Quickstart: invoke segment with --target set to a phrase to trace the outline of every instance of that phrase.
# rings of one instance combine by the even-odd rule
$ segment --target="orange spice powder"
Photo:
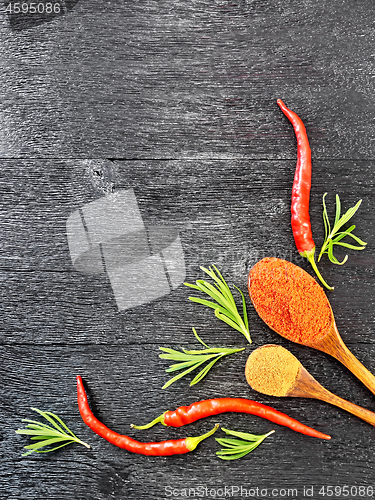
[[[332,314],[327,298],[323,290],[313,277],[301,268],[287,261],[276,258],[264,258],[253,267],[249,274],[248,286],[250,297],[258,314],[267,324],[271,328],[284,337],[294,342],[306,344],[318,341],[329,331],[332,323]]]
[[[283,347],[278,345],[269,344],[261,346],[253,351],[248,358],[245,369],[245,374],[248,384],[255,390],[261,393],[269,395],[282,397],[287,395],[292,389],[300,373],[301,364],[297,358],[289,351]]]

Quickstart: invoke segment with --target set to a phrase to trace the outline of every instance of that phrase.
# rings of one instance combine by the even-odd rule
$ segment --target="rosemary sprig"
[[[201,267],[199,268],[214,280],[214,285],[204,280],[197,280],[195,284],[183,283],[187,286],[202,292],[210,296],[215,302],[209,301],[198,297],[190,296],[189,300],[209,307],[214,309],[216,317],[243,334],[250,344],[252,342],[250,335],[246,307],[245,297],[239,288],[235,286],[242,296],[243,319],[239,313],[232,294],[227,284],[214,264],[213,267],[208,269]]]
[[[58,416],[50,412],[44,412],[35,408],[31,408],[32,410],[37,412],[49,422],[51,423],[53,427],[41,422],[27,419],[21,420],[24,422],[29,422],[25,429],[19,429],[15,431],[18,434],[32,435],[31,440],[38,441],[33,444],[23,447],[29,451],[25,453],[21,456],[26,456],[34,452],[39,453],[45,453],[53,451],[70,444],[76,442],[81,444],[88,448],[92,448],[87,444],[80,440],[66,425]],[[42,450],[41,448],[53,445],[58,443],[63,443],[55,447]]]
[[[179,362],[171,365],[168,369],[164,370],[169,373],[184,369],[185,370],[171,379],[162,387],[164,389],[168,387],[173,383],[196,369],[200,366],[207,362],[208,363],[194,378],[190,383],[191,387],[202,380],[213,366],[218,361],[225,356],[244,350],[245,348],[232,349],[228,348],[211,348],[201,340],[194,327],[193,329],[194,335],[201,344],[206,347],[206,349],[198,350],[190,350],[182,349],[183,352],[168,348],[159,348],[166,353],[159,356],[162,359],[167,359],[177,361]]]
[[[255,435],[226,429],[222,427],[222,430],[227,434],[241,439],[223,438],[216,438],[216,441],[224,448],[215,453],[223,460],[233,460],[241,458],[251,452],[258,446],[271,434],[276,431],[273,430],[263,435]]]
[[[332,229],[329,220],[325,200],[327,193],[323,194],[323,218],[325,230],[325,239],[319,254],[318,261],[319,262],[323,254],[327,254],[330,261],[335,264],[342,265],[348,260],[347,254],[341,262],[334,256],[333,251],[334,244],[344,247],[356,250],[362,250],[366,247],[367,243],[363,241],[352,233],[356,226],[354,225],[343,231],[339,231],[343,225],[347,223],[351,219],[358,209],[362,201],[363,200],[359,200],[354,207],[349,208],[345,214],[341,216],[341,202],[338,194],[336,194],[336,211],[334,223]],[[340,241],[347,236],[350,237],[360,245],[358,246]]]

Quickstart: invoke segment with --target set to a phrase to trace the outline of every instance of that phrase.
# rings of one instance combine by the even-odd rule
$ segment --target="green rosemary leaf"
[[[197,283],[201,282],[202,283],[201,290],[202,291],[213,298],[217,303],[226,309],[231,309],[232,305],[225,295],[224,295],[215,287],[211,284],[205,281],[201,280],[197,280]]]
[[[59,432],[64,433],[63,429],[59,426],[53,418],[48,414],[47,413],[32,407],[32,410],[37,412],[52,424]]]
[[[236,318],[232,313],[231,311],[213,302],[207,300],[192,296],[187,297],[193,302],[199,303],[199,304],[208,306],[209,307],[215,310],[217,309],[224,314],[229,315],[234,321]]]
[[[232,305],[234,305],[234,302],[233,297],[227,284],[217,269],[216,266],[213,266],[216,271],[219,275],[221,277],[217,277],[215,273],[211,268],[207,269],[201,266],[200,269],[202,270],[212,278],[216,283],[216,285],[221,292]]]
[[[218,282],[219,281],[215,274],[210,267],[209,269],[208,269],[202,266],[200,266],[200,269],[216,281]]]
[[[323,216],[325,231],[325,239],[320,251],[318,258],[318,262],[319,262],[323,254],[327,254],[330,261],[337,265],[343,265],[348,259],[347,254],[341,262],[334,256],[333,249],[334,245],[337,245],[351,249],[358,250],[363,250],[367,244],[355,235],[353,233],[356,226],[354,225],[343,231],[339,231],[354,215],[357,211],[362,201],[360,200],[352,207],[347,210],[344,215],[341,216],[341,204],[339,196],[336,194],[336,212],[334,224],[332,230],[331,229],[327,212],[325,200],[326,192],[323,196]],[[340,241],[348,236],[356,241],[360,246],[353,245]]]
[[[192,284],[188,283],[184,283],[185,286],[201,291],[201,288],[199,286]]]
[[[161,347],[159,349],[167,353],[174,354],[180,354],[180,352],[174,349]]]
[[[192,361],[196,362],[198,358],[200,360],[206,359],[204,360],[209,360],[213,357],[217,355],[217,353],[209,353],[205,352],[208,350],[203,350],[201,351],[197,351],[197,353],[195,354],[189,354],[189,357],[188,361]],[[194,352],[192,351],[191,351],[189,352]]]
[[[212,275],[216,282],[218,287],[220,288],[222,292],[227,298],[227,299],[235,309],[236,305],[232,294],[228,285],[218,270],[215,265],[213,267],[219,276],[218,278],[213,271]]]
[[[336,233],[336,237],[331,239],[335,243],[339,241],[345,237],[346,236],[350,236],[352,231],[354,230],[356,226],[354,225],[353,225],[346,230],[345,231]]]
[[[244,452],[248,453],[258,446],[261,442],[255,442],[251,443],[246,441],[242,441],[242,445],[238,445],[234,447],[233,446],[229,446],[229,447],[224,443],[225,448],[216,453],[219,455],[235,455],[239,453]]]
[[[216,453],[222,460],[233,460],[241,458],[251,452],[263,442],[265,438],[274,432],[273,430],[263,435],[257,435],[235,431],[223,428],[222,429],[225,433],[243,439],[221,438],[216,438],[216,440],[223,448]]]
[[[263,438],[265,436],[263,435],[255,435],[250,433],[246,433],[238,431],[235,431],[224,428],[221,429],[227,434],[233,436],[238,437],[244,440],[251,441],[256,441]],[[269,432],[273,434],[274,431]]]
[[[34,443],[24,447],[29,451],[21,456],[28,456],[31,452],[43,453],[50,452],[67,445],[76,442],[81,444],[90,449],[90,446],[79,439],[67,426],[59,417],[51,412],[44,412],[35,408],[31,408],[38,413],[50,423],[53,427],[50,426],[42,422],[26,419],[21,420],[24,422],[29,422],[25,429],[19,429],[14,432],[17,434],[29,435],[34,442]],[[56,447],[50,448],[51,445],[62,442],[65,443]],[[47,447],[49,448],[42,450],[40,449]]]
[[[59,422],[62,427],[70,434],[71,434],[73,438],[78,439],[77,437],[67,426],[58,416],[48,411],[44,413],[52,417]]]
[[[361,246],[365,247],[368,244],[355,235],[351,233],[346,233],[345,236],[348,236],[352,238]],[[336,239],[335,238],[334,243],[338,243],[336,242],[341,240]],[[340,239],[342,239],[341,237]]]
[[[187,361],[191,359],[192,359],[190,355],[188,355],[183,352],[175,351],[174,353],[170,353],[158,355],[162,359],[168,359],[176,361]],[[161,350],[162,350],[162,348],[158,348]]]
[[[195,353],[191,355],[200,355],[200,357],[208,355],[211,355],[207,357],[212,357],[212,355],[227,355],[239,352],[245,349],[246,348],[211,348],[207,349],[194,351],[186,351],[190,353]]]
[[[212,367],[213,367],[216,362],[220,360],[223,356],[224,355],[217,357],[214,359],[209,363],[196,375],[192,381],[191,380],[190,386],[192,386],[196,384],[202,380],[207,374]]]
[[[187,368],[194,365],[194,366],[197,365],[197,360],[193,359],[192,361],[170,365],[170,367],[165,370],[168,374],[169,373],[183,369]],[[200,359],[201,362],[208,361],[205,359]]]
[[[197,338],[203,345],[207,346],[207,349],[195,350],[189,350],[183,349],[183,353],[166,348],[159,348],[162,350],[167,352],[167,354],[160,354],[159,357],[163,359],[169,359],[182,362],[170,365],[165,371],[169,373],[187,368],[186,370],[169,380],[162,388],[168,388],[172,383],[186,375],[206,362],[209,363],[195,376],[190,385],[194,385],[203,379],[218,360],[225,356],[244,350],[246,348],[210,348],[200,340],[193,327],[193,331]]]
[[[222,459],[227,460],[235,460],[243,457],[252,451],[258,446],[261,444],[261,441],[258,442],[249,444],[247,446],[239,447],[235,449],[224,449],[218,452],[217,451],[217,455]]]
[[[226,456],[222,453],[220,452],[216,452],[217,456],[223,460],[234,460],[239,459],[247,455],[248,451],[244,451],[244,452],[236,454],[232,456]]]
[[[29,430],[33,431],[35,435],[49,435],[53,434],[53,435],[57,434],[60,435],[60,433],[55,429],[47,425],[42,424],[41,426],[34,425],[32,424],[28,424],[25,429],[19,429],[15,432],[18,434],[22,434],[26,433],[23,431]],[[26,420],[21,420],[24,421]]]
[[[208,348],[210,347],[206,344],[206,343],[202,341],[200,337],[198,335],[195,328],[193,327],[192,329],[195,336],[198,341],[203,345]]]
[[[31,424],[26,427],[32,427],[44,429],[47,428],[53,431],[55,431],[55,429],[54,428],[40,422],[32,420],[26,419],[22,419],[22,422],[28,422]]]
[[[323,196],[323,217],[325,229],[325,240],[327,240],[329,233],[330,235],[331,230],[328,215],[325,200],[325,198],[327,194],[327,191]]]
[[[345,242],[335,242],[335,244],[351,249],[357,250],[361,250],[365,249],[365,246],[357,246],[349,244]]]
[[[216,440],[219,444],[223,446],[226,445],[229,447],[232,447],[243,446],[244,442],[243,440],[239,440],[226,438],[217,438]]]
[[[225,284],[228,290],[229,290],[229,288],[227,284],[222,275],[216,266],[216,265],[211,266],[213,267],[218,275],[220,280]]]
[[[67,438],[65,437],[56,438],[58,437],[54,438],[51,438],[42,442],[38,442],[24,447],[26,449],[34,450],[34,451],[45,446],[46,446],[57,443],[57,442],[66,441],[67,441]]]
[[[14,431],[18,434],[34,436],[40,436],[44,437],[45,436],[50,437],[51,435],[51,431],[47,430],[48,429],[44,430],[29,429],[25,428],[27,429],[21,429]]]
[[[204,280],[197,280],[195,286],[187,283],[184,284],[207,294],[214,302],[196,297],[189,297],[189,300],[214,309],[216,316],[233,328],[245,335],[249,343],[251,343],[248,320],[246,309],[246,302],[243,293],[236,287],[235,287],[241,294],[242,300],[243,320],[239,313],[232,293],[228,285],[215,265],[209,268],[201,267],[201,270],[214,280],[214,285]]]
[[[341,204],[340,199],[338,194],[336,194],[336,214],[335,219],[334,226],[336,225],[340,218],[341,210]]]
[[[217,310],[215,310],[215,313],[216,317],[226,323],[233,328],[242,333],[246,336],[246,333],[244,332],[244,328],[240,328],[242,327],[236,323],[227,316],[226,315],[221,313]]]
[[[205,360],[198,362],[183,372],[177,375],[168,381],[162,388],[163,389],[167,388],[168,387],[173,383],[186,375],[198,367],[205,362],[207,361]]]
[[[29,438],[32,440],[38,440],[40,441],[50,439],[50,437],[48,436],[36,435],[38,436],[33,436]]]
[[[359,200],[355,206],[349,209],[348,210],[335,225],[332,231],[334,233],[335,233],[345,224],[352,218],[358,209],[362,201],[363,200]]]
[[[342,262],[339,262],[337,258],[333,255],[333,241],[331,240],[329,240],[328,251],[328,256],[331,262],[338,265],[342,265],[347,261],[348,257],[347,254],[344,258]]]
[[[218,283],[218,284],[222,284],[222,282],[226,283],[225,282],[221,276],[221,279],[217,277],[215,273],[210,266],[208,269],[202,266],[200,266],[200,269],[203,271]],[[215,266],[213,264],[213,267],[216,271],[219,275],[220,274]]]
[[[205,355],[222,353],[223,352],[223,348],[206,348],[208,349],[193,350],[189,350],[183,349],[183,351],[187,354],[194,356],[195,355]]]
[[[68,445],[73,443],[74,442],[73,440],[71,441],[65,442],[62,444],[58,446],[51,449],[43,450],[40,449],[36,450],[31,450],[28,452],[24,454],[22,454],[23,457],[27,456],[34,452],[39,453],[45,453],[54,451]]]
[[[247,331],[249,330],[248,315],[247,317],[246,303],[244,295],[240,289],[236,286],[234,285],[235,287],[239,292],[241,294],[243,307],[243,313],[244,323]]]

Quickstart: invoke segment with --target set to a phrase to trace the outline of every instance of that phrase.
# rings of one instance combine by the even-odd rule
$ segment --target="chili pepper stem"
[[[335,287],[330,287],[326,282],[320,273],[318,269],[317,265],[315,261],[315,246],[312,250],[301,252],[300,253],[301,256],[307,258],[312,267],[322,284],[329,290],[333,290],[334,288]]]
[[[185,441],[186,447],[189,451],[193,451],[198,445],[201,441],[209,437],[213,434],[215,433],[219,426],[218,422],[213,429],[212,429],[208,432],[200,436],[192,437],[187,437]]]
[[[132,424],[130,425],[131,427],[136,429],[143,430],[148,429],[159,423],[163,424],[161,425],[167,426],[164,421],[164,417],[167,412],[167,411],[162,414],[149,423],[144,425],[138,425]]]

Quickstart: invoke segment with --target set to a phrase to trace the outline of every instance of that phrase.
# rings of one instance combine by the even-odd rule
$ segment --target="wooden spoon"
[[[375,393],[375,376],[352,354],[343,341],[340,335],[336,325],[333,313],[331,308],[332,318],[332,324],[330,329],[326,335],[319,340],[309,344],[309,343],[303,344],[329,354],[338,360],[352,372],[374,395]]]
[[[292,353],[286,349],[280,346],[269,344],[254,350],[248,359],[245,370],[246,378],[250,386],[258,392],[273,396],[298,397],[312,398],[324,401],[347,411],[350,413],[375,426],[375,413],[354,404],[337,396],[326,389],[309,373]]]
[[[291,338],[281,332],[274,329],[266,320],[263,314],[259,311],[256,300],[252,297],[251,290],[251,270],[248,279],[248,288],[250,297],[255,308],[260,316],[267,325],[278,334],[291,341],[307,346],[311,347],[326,353],[337,359],[353,373],[374,395],[375,393],[375,376],[366,368],[362,364],[350,351],[344,343],[338,331],[335,321],[332,309],[325,294],[323,292],[321,299],[326,301],[331,313],[331,321],[326,333],[316,341],[310,342],[301,340],[299,341]],[[290,268],[298,269],[298,273],[290,273],[290,280],[293,280],[295,276],[300,278],[303,274],[305,280],[312,280],[316,283],[312,276],[297,266],[287,261],[282,261]],[[265,258],[270,261],[282,259],[271,259]]]

